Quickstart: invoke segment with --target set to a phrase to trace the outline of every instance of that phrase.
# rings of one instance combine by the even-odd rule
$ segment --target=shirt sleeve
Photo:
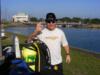
[[[62,46],[64,46],[68,45],[68,42],[64,32],[62,30],[61,42]]]

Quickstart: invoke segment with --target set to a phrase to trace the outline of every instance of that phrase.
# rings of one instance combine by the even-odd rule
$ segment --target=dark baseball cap
[[[45,21],[47,22],[50,21],[57,21],[56,17],[54,13],[47,13]]]

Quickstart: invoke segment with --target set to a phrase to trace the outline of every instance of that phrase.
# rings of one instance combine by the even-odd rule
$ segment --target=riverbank
[[[65,57],[66,59],[66,55],[64,50],[62,49],[63,63],[64,68],[63,66],[64,74],[65,75],[100,75],[100,70],[99,72],[100,68],[100,57],[99,59],[100,56],[96,54],[95,55],[91,53],[89,53],[78,48],[71,47],[71,63],[70,64],[66,64]],[[12,42],[12,38],[13,34],[11,33],[6,33],[7,38],[6,38],[2,40],[2,43],[5,47],[7,45],[11,45],[13,41]],[[18,35],[16,34],[18,37],[20,41],[20,45],[21,44],[25,43],[25,40],[28,38],[22,35]],[[96,55],[98,56],[95,56]]]
[[[85,27],[89,28],[100,29],[100,24],[90,24]]]
[[[91,55],[99,59],[100,59],[100,53],[92,52],[88,51],[90,50],[81,49],[83,48],[71,47],[73,46],[69,47],[73,50],[73,49],[77,51],[82,52],[88,55]]]
[[[33,24],[29,25],[29,24],[17,23],[14,23],[10,24],[5,24],[1,25],[3,26],[3,28],[16,27],[25,27],[36,26]]]
[[[85,29],[100,29],[100,24],[92,24],[80,25],[71,25],[69,26],[65,24],[64,28],[78,28],[82,29],[80,28]],[[32,23],[33,24],[29,23],[12,23],[6,24],[2,24],[4,28],[11,27],[22,27],[26,26],[31,27],[29,26],[34,26],[38,23],[36,22]],[[57,24],[61,25],[57,27],[63,27],[64,24],[60,23],[62,24],[57,23]],[[42,24],[45,25],[45,23]]]

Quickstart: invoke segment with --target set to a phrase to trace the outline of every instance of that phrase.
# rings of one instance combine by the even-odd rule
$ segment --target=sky
[[[45,17],[48,12],[52,12],[56,14],[57,18],[68,17],[72,17],[70,18],[74,17],[87,18],[100,18],[100,0],[0,0],[1,2],[1,17],[4,19],[10,19],[12,16],[17,14],[18,13],[25,13],[31,16],[39,18],[45,18]]]

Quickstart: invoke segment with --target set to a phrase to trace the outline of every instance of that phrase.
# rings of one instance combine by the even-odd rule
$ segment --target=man
[[[64,48],[66,53],[66,62],[69,64],[71,61],[70,56],[70,52],[67,40],[64,33],[61,29],[57,28],[56,23],[57,20],[55,14],[53,13],[48,13],[46,16],[46,21],[45,19],[47,26],[46,24],[46,28],[42,29],[42,27],[41,23],[38,23],[35,30],[32,34],[32,35],[29,36],[28,41],[29,43],[32,39],[33,38],[37,37],[36,36],[45,43],[48,47],[50,51],[51,59],[51,67],[52,67],[51,71],[49,75],[63,75],[62,67],[62,63],[61,48],[61,44]]]

